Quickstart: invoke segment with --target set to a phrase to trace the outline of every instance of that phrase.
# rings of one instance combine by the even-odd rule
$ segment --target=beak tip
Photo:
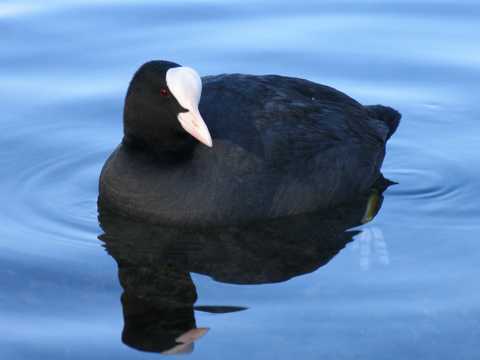
[[[202,143],[207,146],[207,147],[212,148],[213,146],[212,138],[209,136],[203,140]]]
[[[213,146],[212,138],[210,133],[198,110],[196,111],[183,112],[178,114],[178,119],[183,129],[191,135],[201,143],[205,145],[210,148]]]

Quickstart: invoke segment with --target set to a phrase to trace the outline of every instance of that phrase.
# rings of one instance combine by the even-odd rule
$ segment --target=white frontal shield
[[[178,114],[178,119],[182,127],[195,138],[202,143],[210,147],[212,146],[212,140],[208,129],[198,110],[202,89],[202,84],[201,79],[197,72],[193,69],[188,67],[178,67],[167,70],[166,77],[166,83],[171,93],[182,107],[188,110],[188,112],[182,112]]]

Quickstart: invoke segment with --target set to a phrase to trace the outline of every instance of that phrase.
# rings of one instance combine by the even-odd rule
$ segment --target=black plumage
[[[155,223],[174,224],[227,224],[268,219],[299,214],[327,208],[348,202],[367,192],[380,177],[380,169],[385,153],[385,143],[398,126],[400,114],[391,108],[378,105],[364,106],[338,90],[301,79],[271,75],[259,76],[234,74],[203,77],[202,96],[199,109],[213,137],[213,147],[209,148],[193,141],[175,128],[177,119],[170,115],[141,123],[143,138],[134,140],[128,138],[129,128],[125,129],[126,138],[105,163],[100,180],[100,203],[114,210]],[[146,100],[142,98],[143,108],[136,110],[134,116],[151,117],[159,102],[154,97],[156,89],[152,88]],[[159,128],[165,128],[166,123],[185,145],[167,148],[158,139],[169,136],[167,130],[153,138]],[[145,63],[150,77],[162,76],[161,62]],[[134,127],[138,125],[124,118],[124,123]]]

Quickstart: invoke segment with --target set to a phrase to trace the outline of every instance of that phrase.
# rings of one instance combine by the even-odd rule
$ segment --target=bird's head
[[[130,83],[125,100],[124,115],[124,140],[128,143],[145,147],[156,152],[180,152],[193,147],[196,143],[195,139],[209,147],[212,147],[212,139],[209,131],[198,109],[202,90],[201,78],[195,70],[189,67],[184,67],[172,62],[162,61],[150,61],[141,66],[134,75]]]

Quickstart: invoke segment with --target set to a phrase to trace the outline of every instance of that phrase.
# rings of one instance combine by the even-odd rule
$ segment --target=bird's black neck
[[[157,144],[154,145],[139,138],[129,135],[123,135],[122,144],[129,152],[136,153],[140,153],[154,159],[156,162],[170,165],[187,161],[192,157],[194,148],[197,144],[193,138],[190,139],[187,137],[174,145],[164,146]]]

